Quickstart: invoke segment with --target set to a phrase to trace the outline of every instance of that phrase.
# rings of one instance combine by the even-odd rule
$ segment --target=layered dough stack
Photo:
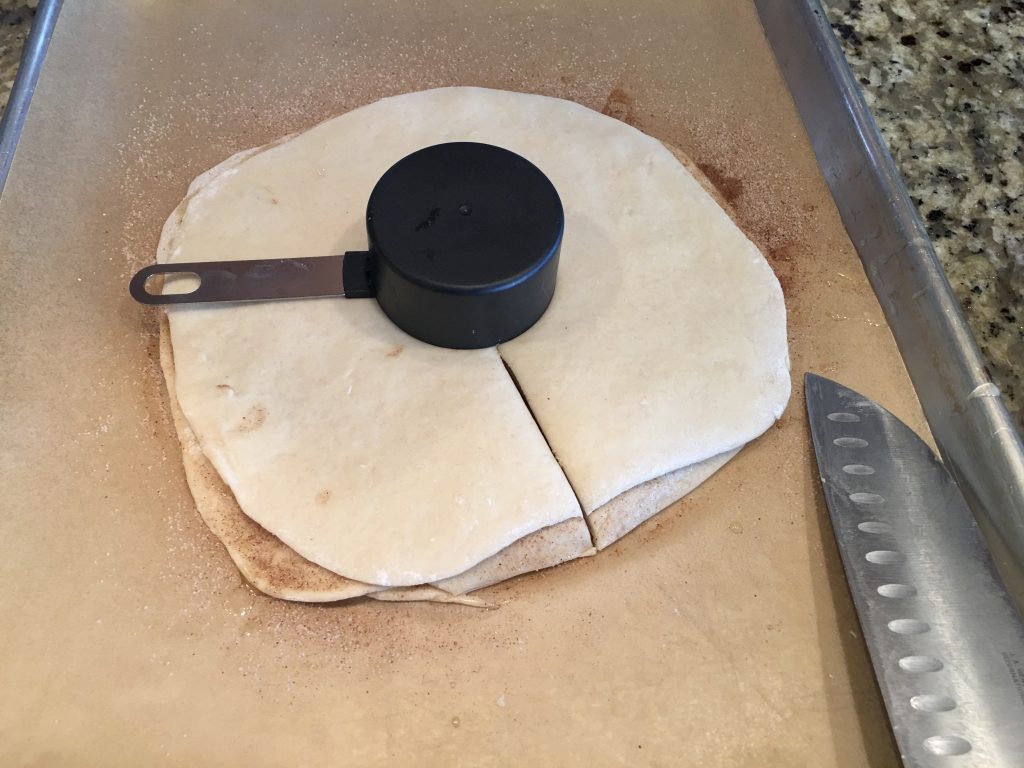
[[[179,262],[327,255],[365,247],[365,205],[376,180],[397,160],[429,144],[472,140],[506,147],[530,160],[550,178],[564,202],[565,230],[555,297],[547,313],[525,334],[495,349],[453,351],[418,342],[395,327],[372,300],[327,299],[171,308],[161,336],[163,364],[191,490],[201,513],[248,580],[267,594],[320,603],[364,595],[387,600],[422,599],[475,603],[472,590],[602,549],[700,484],[779,417],[790,393],[784,307],[780,286],[764,257],[669,150],[637,129],[565,100],[461,86],[413,93],[376,102],[268,146],[238,154],[196,179],[163,230],[157,260]]]

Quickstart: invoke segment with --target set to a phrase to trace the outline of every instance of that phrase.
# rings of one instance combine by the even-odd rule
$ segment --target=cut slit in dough
[[[347,311],[358,302],[296,302],[245,308],[245,320],[236,322],[220,308],[175,308],[161,340],[173,402],[181,397],[188,417],[176,417],[196,504],[248,579],[265,592],[290,599],[324,601],[366,594],[387,599],[449,599],[502,579],[594,551],[574,496],[580,497],[597,547],[601,549],[699,484],[776,419],[789,394],[784,313],[779,286],[764,259],[694,179],[661,144],[631,128],[574,104],[544,97],[454,87],[388,99],[261,150],[249,150],[201,176],[164,230],[158,260],[185,261],[340,252],[365,242],[360,213],[373,181],[408,149],[449,140],[491,141],[523,154],[549,174],[566,202],[566,236],[555,301],[537,327],[500,348],[501,358],[514,372],[545,437],[574,486],[536,450],[544,441],[511,405],[491,426],[501,453],[532,453],[532,469],[505,462],[507,502],[534,491],[531,504],[513,515],[515,523],[464,546],[446,567],[442,548],[405,571],[354,563],[344,540],[353,531],[365,543],[373,528],[332,529],[343,558],[324,557],[313,515],[321,481],[273,494],[278,507],[261,515],[251,509],[282,483],[268,474],[281,460],[282,441],[301,453],[304,447],[283,421],[269,439],[263,425],[295,413],[287,388],[299,381],[308,402],[344,394],[328,384],[364,362],[376,372],[414,352],[431,376],[452,362],[394,329],[370,301],[365,310]],[[341,313],[361,340],[332,364],[303,366],[302,356],[283,371],[273,357],[254,362],[282,322],[293,326],[292,337],[319,344],[318,333]],[[376,155],[360,167],[343,138],[357,133],[344,120],[381,125],[399,121],[406,129],[374,136]],[[617,210],[607,190],[586,194],[603,176],[627,179],[623,200],[654,190],[669,209]],[[668,288],[620,275],[613,285],[600,275],[619,269],[626,243],[637,245],[650,275],[661,275]],[[375,396],[414,400],[423,394],[399,378],[384,374],[377,392],[359,392],[361,408],[376,409]],[[207,389],[240,367],[251,369],[241,374],[243,402],[212,401]],[[428,412],[404,431],[430,440],[442,422]],[[673,231],[651,233],[645,214],[670,222],[692,240],[696,220],[702,234],[694,244]],[[493,378],[495,359],[473,363],[502,399],[516,391]],[[353,221],[342,228],[321,225],[332,199]],[[347,181],[317,193],[307,171],[323,180],[345,170]],[[714,284],[710,299],[670,285],[686,277],[687,284]],[[174,364],[186,369],[186,384],[174,384],[169,341],[174,345]],[[256,351],[215,370],[232,348]],[[347,434],[361,435],[358,411],[349,411]],[[552,136],[537,137],[530,127],[541,117]],[[351,446],[333,441],[327,447],[352,460]],[[255,455],[249,441],[264,433],[253,465],[238,457]],[[428,534],[403,543],[409,552],[422,547]],[[447,117],[442,126],[423,116],[439,109]],[[390,445],[412,438],[400,432],[382,439]],[[298,143],[298,154],[270,157]],[[701,361],[717,372],[717,378],[700,373]],[[431,472],[417,475],[430,494]],[[666,318],[673,298],[687,301]],[[444,505],[435,499],[435,513],[443,522]],[[243,514],[243,509],[268,527],[265,531]],[[479,405],[467,422],[481,424]],[[438,532],[450,550],[453,533]],[[305,527],[293,528],[295,515],[306,518]],[[289,336],[275,342],[287,354]],[[494,500],[484,489],[476,501]],[[489,525],[505,525],[504,513]],[[295,551],[271,533],[285,536]],[[557,143],[577,137],[570,148]],[[701,338],[715,330],[718,341]]]
[[[595,553],[586,527],[576,517],[530,534],[465,572],[437,583],[403,588],[389,588],[348,579],[303,558],[244,514],[231,491],[204,455],[179,406],[175,392],[175,376],[169,329],[166,318],[162,318],[160,332],[160,360],[168,390],[172,420],[182,447],[186,480],[203,520],[225,547],[233,561],[247,581],[266,594],[284,599],[303,602],[332,602],[365,596],[381,600],[424,600],[484,606],[486,602],[465,594],[521,574],[553,566],[570,559]]]

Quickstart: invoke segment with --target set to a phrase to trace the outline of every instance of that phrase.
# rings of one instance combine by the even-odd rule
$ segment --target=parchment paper
[[[923,432],[924,422],[888,329],[822,181],[751,5],[740,0],[614,4],[607,10],[588,3],[159,2],[97,0],[64,5],[0,210],[0,344],[2,503],[0,518],[0,765],[818,765],[898,764],[820,496],[802,402],[801,373],[810,369],[854,386]],[[717,185],[777,269],[787,296],[795,393],[783,420],[696,492],[604,553],[481,592],[498,610],[417,604],[296,605],[264,597],[247,586],[197,514],[187,489],[156,358],[157,315],[129,300],[126,285],[133,270],[152,260],[161,223],[194,176],[227,156],[387,94],[446,84],[473,84],[566,96],[631,122],[689,153]]]

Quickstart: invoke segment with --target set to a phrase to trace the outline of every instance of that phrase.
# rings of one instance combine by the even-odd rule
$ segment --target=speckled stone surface
[[[825,0],[831,21],[920,212],[993,375],[1017,421],[1024,427],[1024,168],[1024,0]],[[0,109],[6,106],[21,50],[39,0],[0,0]]]
[[[0,114],[6,106],[18,67],[23,46],[34,16],[38,0],[22,0],[18,2],[10,0],[0,0]]]
[[[1024,137],[1024,0],[825,0],[830,19],[922,217],[993,376],[1017,422],[1024,428]]]

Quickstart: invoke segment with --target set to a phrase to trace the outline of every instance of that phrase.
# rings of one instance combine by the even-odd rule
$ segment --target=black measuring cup
[[[456,142],[426,147],[398,161],[376,182],[365,210],[369,250],[348,252],[339,256],[164,264],[147,266],[132,277],[129,288],[132,297],[145,304],[168,304],[253,301],[316,297],[375,298],[389,319],[409,334],[434,345],[462,349],[493,346],[523,333],[543,315],[553,296],[564,227],[564,213],[558,193],[546,176],[528,160],[506,149],[482,143]],[[176,273],[198,276],[199,285],[189,293],[149,294],[146,285],[151,276]]]

